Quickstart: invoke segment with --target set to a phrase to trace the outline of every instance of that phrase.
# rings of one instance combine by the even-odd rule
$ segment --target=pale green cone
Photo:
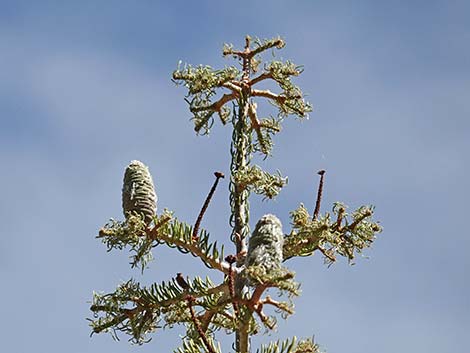
[[[125,171],[122,193],[122,204],[125,217],[128,218],[130,213],[137,213],[143,215],[146,223],[150,223],[155,215],[157,206],[157,197],[155,193],[152,177],[147,166],[140,161],[134,160],[128,166]]]
[[[246,260],[245,262],[246,266],[262,266],[267,270],[280,268],[283,258],[282,250],[284,237],[281,222],[275,215],[267,214],[262,217],[258,222],[249,241],[249,245]]]

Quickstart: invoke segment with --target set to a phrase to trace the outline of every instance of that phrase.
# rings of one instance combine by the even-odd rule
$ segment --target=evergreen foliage
[[[249,199],[252,193],[260,195],[265,199],[274,199],[288,182],[280,173],[270,174],[257,165],[252,164],[252,155],[257,152],[266,159],[270,155],[273,145],[273,136],[280,132],[283,119],[292,114],[304,120],[312,108],[292,79],[302,73],[302,68],[289,61],[273,60],[262,65],[261,54],[268,50],[282,49],[286,43],[280,38],[265,40],[247,38],[244,50],[235,50],[232,45],[224,45],[223,55],[240,61],[241,69],[231,66],[218,70],[205,66],[179,65],[173,76],[174,82],[187,88],[186,100],[189,105],[195,130],[199,134],[208,134],[214,123],[215,112],[224,126],[231,122],[232,132],[229,189],[231,239],[236,249],[226,256],[223,246],[219,246],[200,225],[202,219],[220,179],[225,176],[220,172],[214,172],[216,179],[194,225],[180,220],[169,209],[157,214],[154,186],[148,167],[138,161],[132,161],[125,171],[122,200],[125,219],[121,221],[111,219],[99,232],[98,237],[111,250],[128,248],[131,253],[131,266],[145,269],[153,258],[152,250],[159,246],[166,246],[197,258],[207,267],[224,275],[222,283],[213,283],[210,278],[188,278],[179,272],[170,280],[145,286],[132,279],[119,285],[114,292],[106,293],[94,293],[91,308],[94,317],[90,321],[92,333],[110,332],[117,340],[119,331],[128,336],[131,343],[142,344],[148,342],[153,332],[179,325],[186,326],[186,334],[180,347],[173,351],[179,353],[224,352],[215,335],[221,330],[228,333],[235,333],[235,350],[239,353],[247,353],[251,350],[249,337],[264,330],[275,330],[278,317],[285,318],[293,313],[293,299],[300,294],[294,273],[285,266],[286,260],[321,253],[329,266],[336,261],[337,256],[344,257],[350,262],[372,244],[381,228],[373,219],[374,207],[363,206],[349,213],[344,203],[335,203],[331,213],[319,214],[324,172],[320,171],[321,178],[315,210],[311,214],[302,204],[290,214],[292,229],[287,235],[283,232],[280,220],[274,215],[264,215],[251,233],[249,224],[250,218]],[[256,353],[291,353],[320,352],[319,346],[311,339],[299,340],[295,338],[268,343],[257,349]],[[258,99],[266,99],[276,107],[277,115],[258,118],[257,103]],[[279,88],[279,93],[257,87],[265,81],[275,82]],[[265,292],[270,288],[276,288],[279,298],[273,298]],[[274,309],[274,315],[265,314],[267,306]]]

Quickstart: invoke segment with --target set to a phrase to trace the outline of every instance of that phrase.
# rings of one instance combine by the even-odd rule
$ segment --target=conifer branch
[[[182,69],[178,69],[173,72],[173,81],[178,84],[184,84],[189,90],[189,94],[197,94],[208,90],[212,90],[215,88],[222,87],[229,82],[235,79],[239,75],[239,71],[233,67],[228,67],[221,70],[214,70],[209,66],[202,66],[194,67],[187,65]]]
[[[186,252],[190,253],[194,256],[199,258],[207,265],[211,268],[216,269],[225,273],[228,274],[229,269],[229,265],[213,255],[217,255],[220,253],[217,249],[216,242],[213,244],[207,245],[208,237],[207,235],[199,236],[195,243],[193,240],[191,231],[188,238],[187,233],[183,233],[182,236],[175,236],[175,233],[163,231],[153,228],[147,232],[147,236],[160,242],[164,242],[171,247],[175,247]],[[212,254],[208,253],[212,250]],[[222,251],[219,255],[223,255]]]
[[[223,51],[223,55],[226,56],[231,55],[237,57],[241,59],[246,58],[250,59],[258,54],[271,48],[275,48],[280,49],[284,47],[285,43],[280,37],[268,40],[261,40],[257,38],[254,39],[256,46],[254,49],[250,49],[250,45],[252,40],[250,36],[245,36],[245,44],[244,51],[240,51],[234,50],[232,45],[225,45]]]
[[[250,52],[251,56],[254,56],[259,54],[262,52],[272,48],[282,49],[285,45],[285,43],[283,39],[279,37],[268,40],[260,40],[256,38],[255,41],[257,47],[255,48]]]
[[[284,240],[283,253],[284,261],[297,256],[308,256],[313,254],[317,250],[321,252],[330,263],[335,261],[335,254],[346,257],[350,262],[354,259],[356,254],[360,254],[366,248],[371,246],[376,237],[376,234],[381,232],[381,228],[378,223],[372,220],[373,212],[373,207],[367,206],[363,206],[353,212],[349,218],[345,211],[347,207],[340,203],[336,203],[333,208],[333,213],[337,216],[337,220],[333,220],[328,212],[325,216],[317,219],[313,219],[303,205],[291,213],[293,228],[290,235],[286,236]],[[341,227],[337,226],[344,220],[347,224]],[[349,219],[352,218],[351,224]]]
[[[186,322],[187,320],[182,311],[181,303],[185,301],[186,296],[190,295],[194,298],[200,298],[205,299],[198,305],[207,306],[213,300],[218,301],[222,298],[227,296],[228,290],[226,283],[216,286],[209,280],[204,281],[197,277],[192,281],[184,279],[180,273],[172,282],[158,284],[154,283],[148,288],[144,287],[132,280],[120,285],[114,293],[104,294],[95,294],[90,308],[95,314],[95,320],[90,320],[94,333],[106,331],[111,328],[130,334],[136,343],[145,342],[145,335],[155,329],[163,314],[168,324]],[[225,307],[218,306],[211,309],[215,314]]]

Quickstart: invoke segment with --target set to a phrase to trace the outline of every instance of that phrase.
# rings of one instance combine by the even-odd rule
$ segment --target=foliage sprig
[[[279,171],[275,174],[271,174],[254,165],[237,171],[237,172],[234,176],[234,182],[242,189],[246,188],[250,191],[257,193],[255,194],[263,195],[265,199],[272,199],[277,196],[282,188],[287,184],[288,180],[286,177],[282,177]]]
[[[364,249],[370,247],[375,238],[377,233],[381,232],[381,226],[376,222],[372,220],[374,209],[372,206],[363,206],[354,211],[350,215],[346,213],[347,207],[343,204],[338,202],[333,205],[332,215],[329,212],[317,219],[313,218],[302,204],[290,214],[293,228],[290,234],[285,237],[283,251],[284,257],[284,261],[296,256],[307,256],[312,255],[315,250],[319,250],[325,257],[325,262],[330,264],[336,261],[336,255],[346,257],[350,262],[354,260],[356,254],[361,254]]]
[[[295,335],[292,339],[288,339],[281,341],[272,342],[266,345],[262,345],[262,347],[255,352],[259,353],[321,353],[319,345],[314,342],[313,339],[307,339],[298,341]]]
[[[127,247],[134,253],[131,257],[131,267],[141,266],[142,271],[153,258],[151,251],[151,249],[154,245],[152,240],[149,238],[144,236],[147,228],[147,226],[144,215],[136,213],[132,214],[129,214],[126,220],[122,222],[112,219],[101,228],[97,237],[101,239],[106,246],[108,251],[115,249],[121,250]]]

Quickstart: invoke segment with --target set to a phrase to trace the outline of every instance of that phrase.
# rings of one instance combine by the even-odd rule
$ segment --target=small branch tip
[[[245,49],[248,50],[249,50],[251,39],[252,38],[248,35],[246,35],[245,40]]]

